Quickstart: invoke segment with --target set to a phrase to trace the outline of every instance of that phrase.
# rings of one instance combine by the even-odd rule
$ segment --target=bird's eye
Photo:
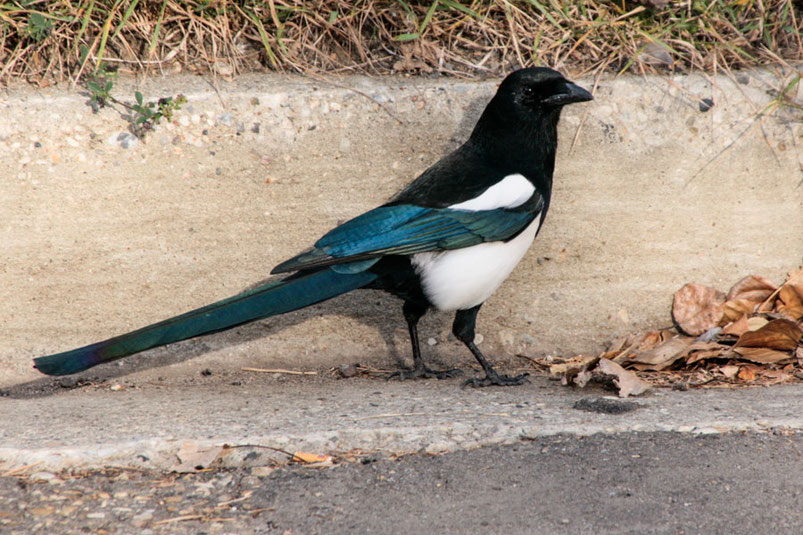
[[[527,86],[523,88],[523,92],[525,96],[532,96],[534,93],[534,89],[531,87]]]

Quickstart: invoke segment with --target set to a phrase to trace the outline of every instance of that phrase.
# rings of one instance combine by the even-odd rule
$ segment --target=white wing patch
[[[455,250],[419,253],[412,256],[411,261],[413,266],[420,278],[425,295],[436,308],[443,311],[462,310],[469,309],[482,303],[493,294],[512,271],[527,251],[535,236],[544,214],[540,213],[518,236],[507,242],[490,242]]]
[[[448,207],[452,209],[473,211],[488,210],[503,208],[513,208],[521,205],[531,198],[535,190],[534,185],[521,174],[511,174],[487,189],[477,197]]]

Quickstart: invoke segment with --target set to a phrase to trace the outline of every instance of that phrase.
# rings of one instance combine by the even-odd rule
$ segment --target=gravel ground
[[[394,458],[365,455],[343,460],[332,469],[297,465],[179,474],[116,469],[84,473],[29,472],[24,475],[0,478],[0,531],[9,535],[37,533],[192,533],[276,533],[286,535],[322,533],[567,533],[752,534],[756,533],[797,534],[803,529],[800,501],[803,494],[803,434],[741,434],[698,436],[670,433],[629,433],[613,435],[543,437],[506,447],[492,447],[433,456],[420,454]]]

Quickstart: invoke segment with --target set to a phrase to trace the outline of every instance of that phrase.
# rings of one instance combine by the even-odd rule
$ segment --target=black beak
[[[567,80],[562,86],[558,92],[543,100],[544,104],[556,106],[560,106],[572,103],[589,101],[593,100],[593,96],[585,89]]]

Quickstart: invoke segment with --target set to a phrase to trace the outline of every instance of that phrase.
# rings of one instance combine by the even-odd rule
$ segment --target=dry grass
[[[16,79],[45,83],[54,80],[77,79],[104,62],[132,72],[211,71],[221,75],[264,69],[293,72],[412,73],[434,73],[470,77],[501,73],[516,66],[543,65],[569,70],[575,75],[606,70],[615,72],[675,69],[715,71],[764,64],[776,65],[803,60],[801,37],[803,14],[793,0],[672,1],[667,0],[559,2],[555,0],[483,1],[430,0],[422,2],[369,0],[350,2],[341,0],[193,1],[161,0],[19,0],[0,2],[0,83]]]

